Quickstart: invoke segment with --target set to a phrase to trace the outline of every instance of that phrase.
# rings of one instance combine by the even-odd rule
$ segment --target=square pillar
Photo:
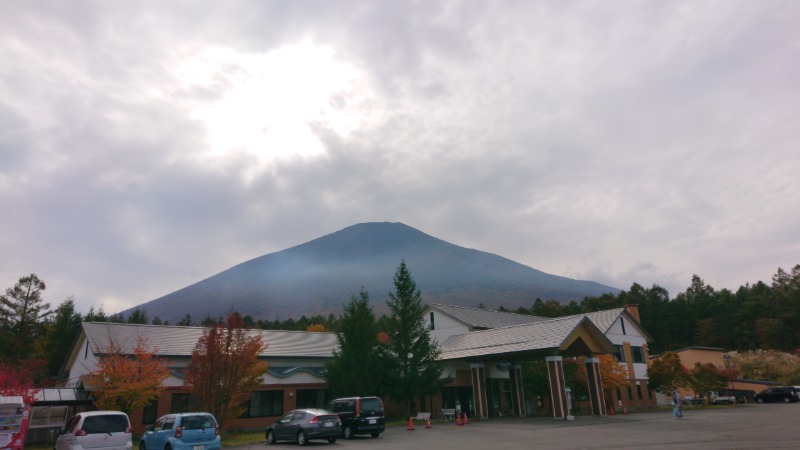
[[[606,412],[606,407],[599,364],[600,362],[599,358],[585,358],[585,365],[587,377],[589,396],[592,414],[595,416],[605,416]]]
[[[524,391],[522,383],[522,377],[521,366],[515,365],[509,369],[512,402],[514,413],[519,417],[525,417],[526,415],[524,399]]]
[[[486,393],[485,376],[485,369],[484,364],[470,364],[471,377],[475,410],[478,419],[484,419],[488,418],[488,402]]]
[[[558,420],[567,420],[569,409],[563,370],[563,357],[559,356],[551,356],[546,358],[550,384],[550,389],[554,418]]]

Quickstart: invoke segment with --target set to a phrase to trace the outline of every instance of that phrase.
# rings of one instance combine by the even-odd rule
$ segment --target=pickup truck
[[[736,400],[735,396],[728,395],[722,394],[718,394],[720,395],[712,395],[712,403],[716,405],[723,404],[735,404]]]

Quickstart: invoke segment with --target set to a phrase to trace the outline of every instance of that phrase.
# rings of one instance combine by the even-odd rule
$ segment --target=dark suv
[[[373,397],[353,397],[336,399],[330,402],[328,410],[338,414],[341,420],[342,436],[346,439],[350,439],[354,436],[360,434],[370,434],[373,438],[377,438],[385,429],[385,422],[383,404],[380,398],[372,396]]]
[[[758,403],[771,402],[786,402],[784,403],[796,402],[800,399],[794,387],[788,386],[790,387],[777,387],[769,388],[753,396]]]

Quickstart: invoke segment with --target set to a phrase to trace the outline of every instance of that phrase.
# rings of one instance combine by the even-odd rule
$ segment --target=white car
[[[116,411],[90,411],[78,413],[71,417],[58,435],[54,450],[132,450],[132,430],[128,416],[124,412]]]

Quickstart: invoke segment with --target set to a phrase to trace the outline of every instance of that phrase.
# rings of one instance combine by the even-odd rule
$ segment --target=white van
[[[132,430],[128,416],[124,412],[116,411],[91,411],[76,414],[68,420],[63,430],[60,430],[54,450],[132,450]]]

